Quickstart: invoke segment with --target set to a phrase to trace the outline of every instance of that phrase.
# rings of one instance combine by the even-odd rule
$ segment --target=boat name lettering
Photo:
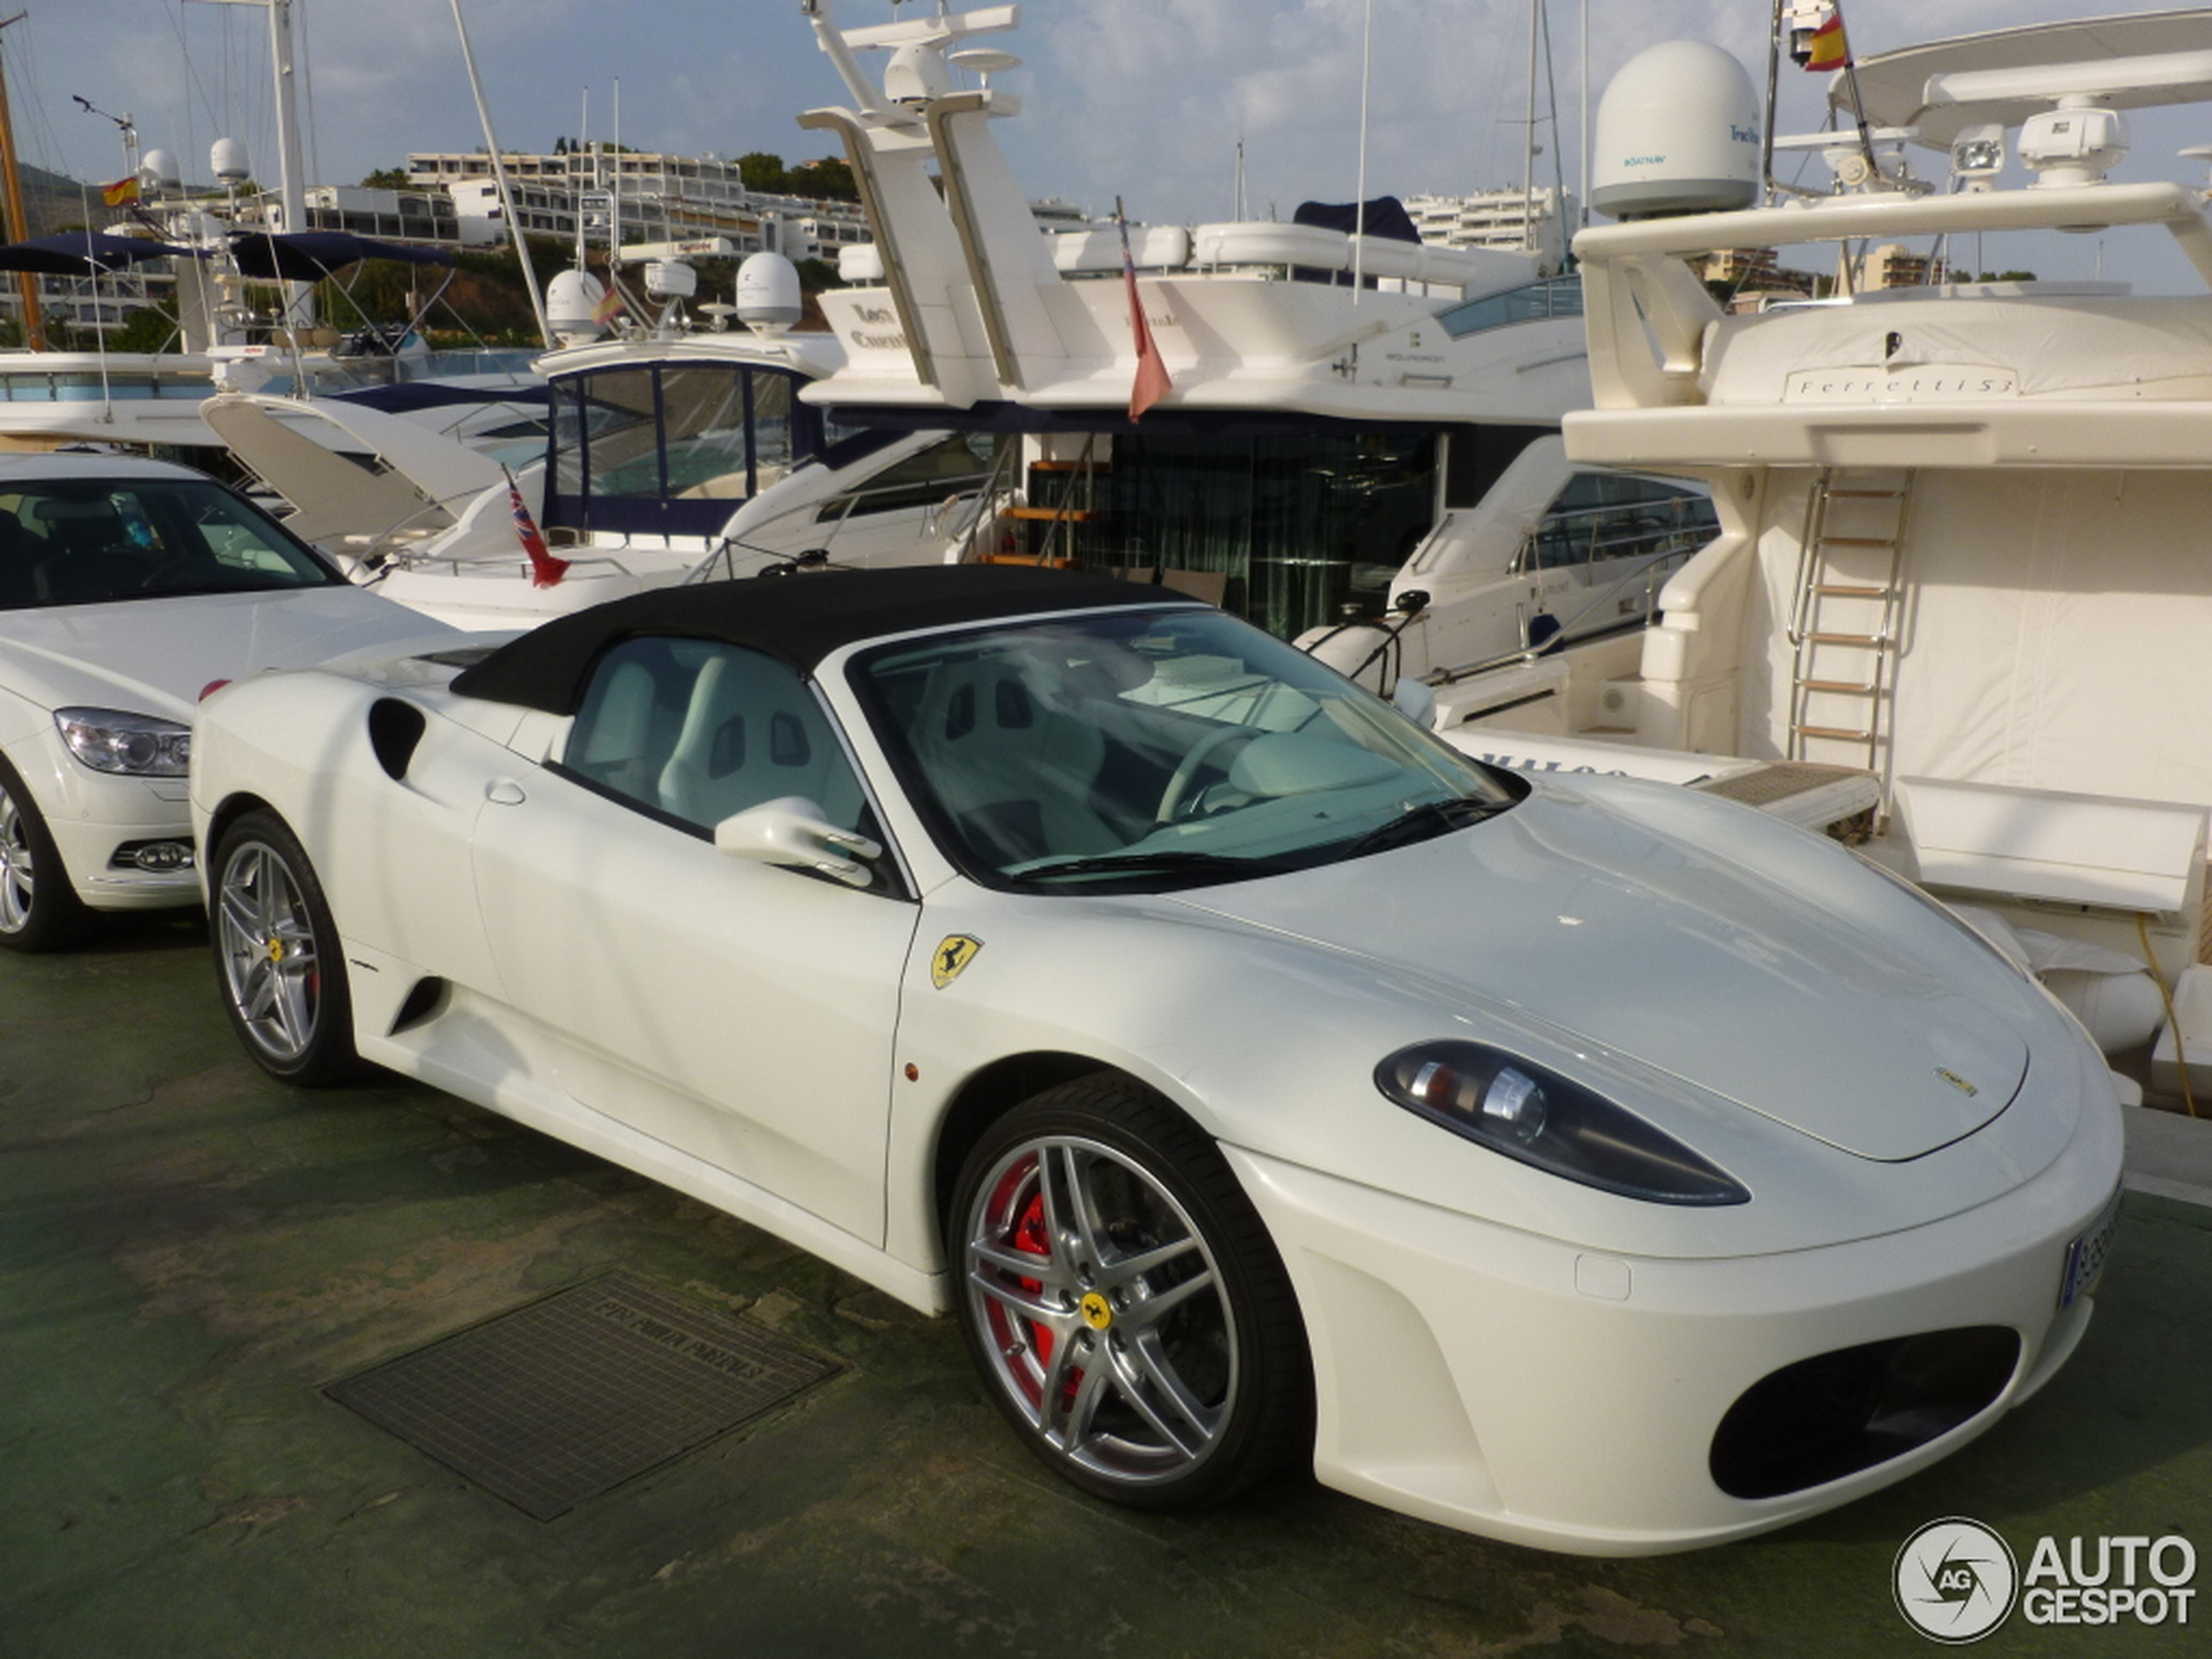
[[[864,324],[880,325],[894,323],[896,320],[895,312],[887,307],[877,306],[855,306],[854,312],[856,318]]]
[[[907,343],[903,333],[873,334],[856,331],[850,336],[855,347],[860,349],[893,351],[904,350]]]
[[[1602,772],[1599,768],[1588,764],[1570,765],[1559,759],[1522,759],[1502,753],[1487,752],[1473,757],[1486,764],[1514,770],[1554,772],[1573,775],[1628,777],[1633,774],[1620,769],[1614,769]]]
[[[1410,353],[1393,353],[1386,354],[1388,361],[1401,362],[1441,363],[1444,360],[1440,354]]]
[[[1786,401],[1846,402],[1935,399],[1997,399],[2018,395],[2018,377],[2010,372],[1969,368],[1932,368],[1903,374],[1883,374],[1811,371],[1793,374],[1787,384]]]
[[[1669,159],[1665,154],[1642,155],[1625,158],[1622,164],[1625,166],[1645,166],[1663,165]]]

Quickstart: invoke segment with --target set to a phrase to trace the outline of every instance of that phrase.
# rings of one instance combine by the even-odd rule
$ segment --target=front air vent
[[[368,716],[368,732],[372,748],[382,770],[395,781],[403,779],[416,747],[428,727],[426,717],[417,706],[400,699],[387,698],[374,703]]]
[[[1711,1446],[1709,1466],[1716,1486],[1733,1497],[1754,1500],[1782,1496],[1852,1474],[1901,1455],[1967,1422],[1997,1400],[2015,1371],[2022,1351],[2019,1334],[2007,1327],[1979,1326],[1933,1332],[1841,1349],[1794,1363],[1769,1374],[1745,1392],[1727,1412]]]

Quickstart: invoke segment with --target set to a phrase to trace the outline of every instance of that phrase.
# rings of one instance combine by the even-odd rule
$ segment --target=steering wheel
[[[1233,739],[1248,738],[1256,734],[1244,726],[1230,725],[1204,737],[1181,759],[1165,786],[1154,817],[1157,824],[1173,823],[1179,817],[1190,788],[1204,765],[1215,752]]]

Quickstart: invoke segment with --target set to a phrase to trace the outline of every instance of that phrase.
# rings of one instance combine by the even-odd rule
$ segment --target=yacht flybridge
[[[1335,625],[1347,605],[1380,617],[1393,578],[1414,571],[1424,599],[1396,613],[1391,651],[1417,671],[1474,663],[1567,631],[1641,625],[1656,570],[1699,542],[1711,521],[1694,491],[1623,477],[1578,481],[1557,444],[1559,418],[1589,398],[1578,287],[1535,252],[1424,246],[1392,201],[1339,211],[1352,232],[1312,221],[1092,228],[1044,235],[992,131],[1021,107],[990,76],[1018,60],[975,41],[1016,26],[1013,5],[841,29],[828,0],[802,5],[851,102],[802,115],[801,126],[838,138],[862,191],[878,241],[845,261],[857,285],[824,293],[820,302],[846,361],[803,395],[841,421],[877,429],[937,428],[994,435],[998,467],[987,486],[940,514],[929,558],[1035,561],[1114,570],[1205,593],[1286,636]],[[1366,630],[1320,644],[1321,653],[1352,669],[1374,649]],[[879,84],[862,71],[863,56],[888,54]],[[1141,365],[1165,380],[1136,396]],[[1573,517],[1538,529],[1554,506]]]
[[[1740,109],[1710,104],[1623,150],[1658,166],[1631,180],[1614,158],[1624,219],[1578,236],[1596,407],[1566,417],[1566,448],[1578,463],[1652,469],[1709,487],[1721,533],[1669,580],[1647,635],[1436,687],[1455,741],[1512,762],[1719,779],[1755,795],[1817,783],[1835,806],[1862,806],[1868,853],[1955,902],[1980,907],[2114,1050],[2139,1049],[2162,1027],[2148,1081],[2169,1094],[2192,1081],[2179,1061],[2212,1056],[2212,969],[2203,968],[2206,818],[2212,795],[2212,293],[2148,298],[2113,282],[1954,281],[1725,313],[1685,261],[1721,250],[1815,248],[1803,264],[1846,271],[1868,244],[1912,241],[1938,272],[1986,233],[2061,231],[2168,241],[2212,287],[2212,233],[2195,185],[2126,180],[2129,109],[2212,100],[2212,10],[2184,10],[2009,30],[1865,58],[1832,84],[1842,131],[1800,146],[1832,161],[1832,193],[1764,196],[1748,77]],[[1669,157],[1698,156],[1669,216],[1631,216]],[[1608,108],[1643,107],[1649,67],[1632,63],[1606,97]],[[1916,146],[1947,161],[1948,179],[1915,179],[1905,163]],[[1776,38],[1827,7],[1777,3]]]
[[[401,550],[386,590],[451,620],[526,622],[596,597],[700,573],[743,576],[803,557],[840,567],[966,561],[1076,565],[1184,589],[1227,604],[1367,678],[1471,667],[1568,638],[1642,626],[1659,580],[1712,532],[1711,508],[1694,487],[1568,463],[1558,422],[1589,400],[1578,285],[1542,253],[1426,246],[1395,202],[1349,210],[1353,233],[1316,222],[1130,227],[1128,276],[1117,226],[1043,231],[992,132],[1019,104],[988,78],[1016,60],[976,41],[1016,26],[1013,5],[841,29],[827,0],[803,9],[851,101],[801,116],[803,128],[836,136],[854,171],[877,239],[840,260],[846,285],[819,296],[829,334],[792,333],[775,306],[747,305],[747,273],[773,273],[775,256],[757,254],[739,271],[738,314],[760,338],[673,330],[548,356],[555,426],[544,474],[523,481],[555,550],[576,563],[560,589],[530,590],[498,494],[442,535]],[[1139,368],[1130,295],[1135,293],[1166,387],[1133,408]],[[880,81],[860,65],[886,54]]]

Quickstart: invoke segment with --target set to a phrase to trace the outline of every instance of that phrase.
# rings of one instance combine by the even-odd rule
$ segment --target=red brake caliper
[[[1041,1185],[1031,1192],[1010,1230],[1009,1242],[1020,1251],[1049,1258],[1053,1245],[1047,1226],[1041,1184],[1042,1173],[1031,1165],[1017,1166],[1005,1176],[1005,1188],[1013,1188],[1035,1173]],[[1029,1339],[1041,1369],[1049,1371],[1056,1339],[1049,1326],[1034,1320],[1028,1322]],[[1063,1384],[1062,1406],[1072,1404],[1082,1373],[1071,1368]],[[1033,1295],[1043,1290],[1042,1281],[1023,1278],[1019,1283]],[[1012,1196],[1001,1188],[1001,1197]]]
[[[1015,1224],[1011,1241],[1017,1249],[1049,1258],[1052,1250],[1045,1220],[1042,1191],[1032,1193]],[[1049,1367],[1055,1338],[1049,1327],[1041,1323],[1030,1321],[1030,1339],[1041,1365]],[[1020,1281],[1025,1290],[1034,1294],[1042,1291],[1042,1281],[1026,1278]]]

